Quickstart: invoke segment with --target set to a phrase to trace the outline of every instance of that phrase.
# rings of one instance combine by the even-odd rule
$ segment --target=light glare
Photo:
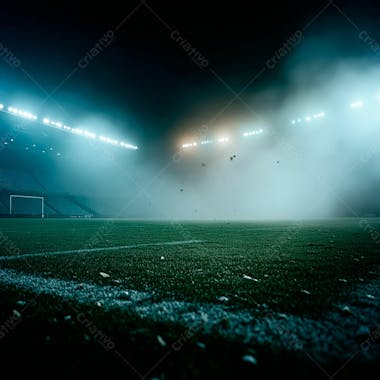
[[[49,118],[45,117],[41,120],[42,124],[76,134],[88,138],[95,139],[98,137],[95,133],[79,128],[73,128],[59,121],[50,120]],[[5,112],[8,112],[16,116],[20,116],[29,120],[35,121],[37,120],[37,116],[29,112],[9,106]],[[137,150],[138,148],[137,146],[124,142],[106,137],[100,136],[99,140],[113,145],[123,147],[129,149]],[[0,110],[3,110],[4,106],[3,104],[0,104]]]
[[[263,133],[263,129],[257,129],[259,130],[255,130],[243,133],[243,136],[246,137],[255,135]]]
[[[363,101],[356,101],[350,104],[351,108],[359,108],[363,107],[364,103]]]

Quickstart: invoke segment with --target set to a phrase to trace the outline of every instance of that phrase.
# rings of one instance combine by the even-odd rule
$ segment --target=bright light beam
[[[182,145],[182,148],[186,149],[194,147],[198,146],[197,145],[197,143],[195,142],[191,142],[193,143],[186,143]]]
[[[257,129],[259,130],[255,130],[243,133],[243,136],[246,137],[257,135],[263,133],[263,129]]]
[[[356,101],[350,104],[351,109],[352,108],[359,108],[363,107],[364,103],[363,101]]]
[[[37,120],[37,116],[29,112],[12,107],[8,107],[7,109],[9,113],[13,115],[22,117],[26,119],[33,120]]]
[[[50,120],[49,118],[45,117],[41,121],[37,121],[37,116],[29,112],[13,107],[9,107],[5,110],[3,104],[0,104],[0,111],[4,112],[27,119],[32,121],[36,121],[45,125],[58,129],[88,138],[93,139],[97,139],[97,136],[95,133],[79,128],[73,128],[64,124],[59,121]],[[136,146],[131,144],[106,137],[100,136],[98,139],[103,142],[129,149],[137,150],[139,148]]]

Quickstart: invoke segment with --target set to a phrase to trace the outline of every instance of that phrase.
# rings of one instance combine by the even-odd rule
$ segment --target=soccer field
[[[0,224],[1,341],[0,345],[6,369],[19,373],[33,369],[43,372],[47,369],[66,376],[73,374],[111,374],[124,369],[127,378],[166,379],[229,378],[235,375],[260,377],[278,372],[291,374],[296,378],[327,378],[336,374],[336,378],[357,378],[358,374],[378,368],[379,350],[379,268],[380,260],[377,233],[380,228],[380,220],[339,219],[290,222],[167,222],[108,220],[61,220],[1,219]],[[298,375],[291,372],[297,363]]]

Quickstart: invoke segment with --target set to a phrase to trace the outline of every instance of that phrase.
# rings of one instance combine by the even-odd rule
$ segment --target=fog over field
[[[375,213],[380,210],[379,194],[380,190],[378,164],[380,141],[379,119],[380,89],[376,80],[380,75],[379,69],[372,64],[355,60],[349,64],[336,64],[330,68],[294,66],[298,68],[289,72],[292,90],[281,100],[281,104],[274,107],[270,104],[271,99],[279,104],[277,88],[265,90],[262,95],[268,102],[265,112],[258,111],[255,119],[236,120],[234,124],[194,128],[192,137],[189,141],[198,141],[198,146],[185,149],[178,148],[177,153],[154,162],[141,156],[134,165],[120,175],[116,192],[122,203],[131,202],[127,209],[132,210],[138,205],[138,217],[201,219],[223,219],[302,218],[352,216]],[[229,136],[229,142],[199,146],[199,140],[217,139],[221,136]],[[263,133],[253,136],[243,137],[244,132],[263,129]],[[142,149],[138,154],[145,155]],[[310,114],[311,120],[306,119]]]
[[[228,100],[216,107],[212,103],[212,93],[201,107],[187,99],[187,113],[173,108],[170,112],[183,118],[165,132],[165,138],[142,141],[137,151],[127,152],[81,139],[61,139],[61,147],[65,154],[65,160],[50,165],[44,183],[67,193],[94,197],[107,215],[136,218],[213,220],[290,219],[374,215],[380,214],[380,175],[378,169],[380,142],[380,70],[373,60],[356,56],[329,59],[329,53],[339,49],[339,43],[326,37],[314,38],[302,38],[275,67],[267,66],[264,74],[277,75],[278,81],[271,80],[256,87],[254,83],[244,94],[244,102],[238,99],[225,108]],[[79,125],[90,125],[93,130],[119,134],[112,130],[112,123],[100,114],[79,120]],[[39,177],[40,167],[35,164],[33,170]],[[187,143],[197,143],[197,146],[182,148]],[[253,135],[243,136],[252,131],[263,132]],[[244,112],[235,105],[243,102]],[[222,138],[229,138],[227,142],[218,142]],[[205,140],[213,143],[201,145]],[[200,85],[198,91],[202,93],[203,89]]]

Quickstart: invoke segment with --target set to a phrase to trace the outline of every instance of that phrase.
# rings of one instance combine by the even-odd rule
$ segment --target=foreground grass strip
[[[301,350],[321,360],[327,355],[342,358],[348,358],[354,353],[362,353],[365,357],[372,358],[379,354],[379,346],[367,350],[362,347],[372,332],[380,323],[379,303],[380,297],[380,276],[365,285],[360,285],[344,306],[350,308],[350,315],[338,310],[328,312],[317,320],[290,314],[273,313],[268,310],[259,315],[254,315],[248,310],[237,310],[225,305],[168,300],[154,301],[151,293],[124,289],[120,287],[98,285],[37,276],[6,269],[1,269],[0,274],[0,283],[4,286],[11,286],[24,291],[58,297],[63,301],[73,301],[79,304],[100,306],[108,311],[117,310],[132,313],[143,319],[148,319],[152,321],[181,324],[193,333],[217,334],[229,339],[237,339],[249,344],[257,344],[297,351]],[[341,311],[344,305],[337,305]],[[371,297],[367,296],[371,291]]]
[[[158,246],[173,246],[180,245],[195,244],[204,243],[206,240],[186,240],[182,241],[163,242],[151,243],[146,243],[130,245],[121,246],[105,247],[88,249],[84,249],[70,250],[49,252],[29,253],[17,255],[0,256],[0,261],[13,260],[23,258],[35,257],[48,256],[58,255],[73,254],[83,253],[100,252],[114,251],[126,249],[147,247]]]

